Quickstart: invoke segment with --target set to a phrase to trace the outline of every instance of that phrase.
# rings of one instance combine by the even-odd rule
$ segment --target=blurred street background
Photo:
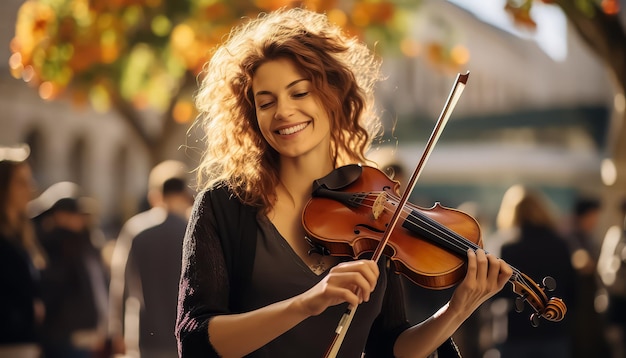
[[[160,0],[3,0],[0,24],[0,147],[28,146],[37,196],[57,182],[76,183],[92,225],[101,233],[96,245],[109,278],[113,248],[123,225],[132,216],[151,207],[147,199],[149,173],[155,165],[168,159],[185,163],[193,190],[193,172],[205,141],[192,126],[195,114],[193,97],[203,64],[210,58],[210,51],[241,18],[283,6],[304,5],[329,14],[329,18],[372,45],[383,59],[383,70],[387,78],[377,89],[377,104],[385,123],[384,134],[369,153],[380,165],[395,166],[398,179],[413,172],[458,73],[471,73],[466,87],[410,198],[414,204],[428,209],[436,203],[467,212],[480,222],[484,245],[498,253],[502,244],[498,219],[506,193],[513,187],[533,188],[543,194],[563,238],[575,230],[575,206],[583,199],[595,202],[600,210],[591,231],[588,251],[597,285],[590,289],[594,308],[603,321],[603,336],[615,357],[624,357],[624,330],[609,317],[610,296],[626,297],[624,215],[626,196],[626,1],[622,0],[482,0],[350,1],[338,0],[296,1]],[[498,334],[498,305],[479,313],[457,340],[466,357],[499,357],[498,345],[507,339]],[[572,248],[572,265],[586,266],[577,260]]]

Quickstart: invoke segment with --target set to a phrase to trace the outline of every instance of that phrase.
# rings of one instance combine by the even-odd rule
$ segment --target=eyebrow
[[[303,81],[307,81],[309,79],[303,78],[299,79],[298,79],[290,83],[286,86],[285,85],[285,89],[288,89]],[[259,91],[255,93],[255,96],[270,94],[272,94],[272,92],[268,91]]]

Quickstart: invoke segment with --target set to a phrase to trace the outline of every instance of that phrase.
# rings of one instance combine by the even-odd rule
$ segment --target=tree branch
[[[184,76],[176,93],[172,95],[169,105],[165,113],[166,118],[165,119],[163,127],[162,135],[165,136],[173,131],[177,125],[173,118],[173,111],[176,104],[181,96],[189,86],[195,83],[195,78],[191,72],[187,71]]]
[[[590,16],[580,10],[576,5],[574,0],[560,0],[556,2],[564,12],[570,22],[574,27],[579,35],[593,51],[609,68],[615,77],[616,85],[620,87],[620,91],[624,92],[626,85],[626,34],[620,20],[618,15],[609,15],[603,12],[596,2],[589,2],[589,5],[593,7],[594,16]]]
[[[166,143],[169,136],[173,135],[177,133],[176,128],[181,125],[174,120],[173,113],[175,107],[180,97],[186,92],[185,90],[195,83],[195,78],[191,72],[192,71],[187,71],[182,79],[176,92],[172,94],[168,107],[163,114],[162,128],[158,137],[158,140],[153,144],[157,147],[159,143]],[[160,152],[161,148],[155,148],[152,148],[154,153],[158,153],[159,156],[163,155]]]
[[[150,137],[147,132],[142,126],[141,123],[143,119],[138,110],[130,103],[121,96],[119,92],[113,89],[108,90],[112,103],[113,108],[119,113],[124,120],[131,128],[131,129],[149,150],[155,143],[155,139]]]

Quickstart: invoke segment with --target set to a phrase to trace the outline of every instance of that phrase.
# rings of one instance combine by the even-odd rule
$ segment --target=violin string
[[[480,247],[457,233],[449,229],[432,219],[413,210],[402,208],[402,212],[407,214],[407,221],[436,238],[440,239],[445,243],[459,250],[464,250],[471,249],[475,251],[481,248]],[[381,192],[372,192],[368,193],[357,193],[356,196],[362,204],[365,202],[370,202],[373,204],[365,204],[366,207],[372,207],[376,199],[370,199],[370,194],[374,194],[377,198]],[[522,282],[525,286],[529,286],[520,271],[516,268],[511,266],[514,274],[511,279],[518,282]],[[393,210],[384,206],[384,211],[394,211],[395,207]],[[391,201],[392,196],[389,201],[392,205],[397,203],[397,201]],[[420,225],[421,222],[426,225]],[[413,218],[418,219],[413,221]]]
[[[421,229],[438,238],[444,242],[459,249],[466,250],[469,248],[475,251],[481,248],[480,247],[457,233],[447,228],[436,221],[416,211],[412,211],[408,216],[407,220]],[[520,275],[520,271],[511,266],[512,269],[516,275]],[[420,223],[426,224],[421,226]],[[428,230],[432,228],[432,231]]]
[[[480,247],[452,230],[444,226],[438,222],[414,210],[408,209],[403,207],[401,211],[408,216],[405,220],[427,233],[458,250],[466,250],[470,248],[475,251]],[[508,280],[513,283],[517,282],[530,291],[535,291],[538,285],[527,281],[521,271],[511,265],[508,265],[512,268],[513,274]],[[358,193],[356,196],[360,205],[367,207],[373,208],[376,199],[370,199],[370,194],[374,194],[378,199],[380,192],[372,192],[368,193]],[[389,196],[389,200],[384,201],[391,204],[395,207],[389,209],[386,204],[382,207],[384,211],[395,211],[398,202],[394,196]],[[371,204],[362,204],[365,202],[371,202]]]
[[[433,235],[456,249],[464,251],[470,248],[474,250],[479,249],[479,246],[462,237],[453,231],[447,232],[442,228],[440,224],[433,220],[424,216],[413,214],[411,210],[403,208],[402,211],[407,214],[407,221],[408,221],[427,233]],[[392,211],[385,206],[384,211]],[[427,226],[420,225],[421,222],[427,225]],[[435,231],[439,233],[439,236],[436,235]],[[412,218],[418,219],[413,221]]]
[[[442,241],[459,250],[466,251],[469,247],[476,251],[479,247],[467,240],[465,241],[466,246],[463,246],[464,242],[460,238],[453,235],[460,236],[452,231],[448,233],[441,228],[437,226],[441,225],[430,219],[426,219],[417,215],[413,215],[411,210],[403,208],[402,211],[408,215],[406,220],[423,230],[427,233],[442,240]],[[385,206],[384,211],[392,211]],[[433,230],[437,231],[441,235],[437,236]],[[419,223],[427,224],[427,226],[421,226]],[[412,220],[413,217],[419,220]],[[388,201],[393,204],[394,202]],[[448,238],[445,237],[447,234]]]
[[[481,247],[455,232],[444,226],[438,222],[414,210],[409,210],[409,212],[406,220],[413,224],[425,232],[437,238],[443,242],[459,250],[465,251],[471,248],[474,252],[481,248]],[[524,279],[519,270],[512,266],[511,267],[516,276],[516,279],[520,278]]]

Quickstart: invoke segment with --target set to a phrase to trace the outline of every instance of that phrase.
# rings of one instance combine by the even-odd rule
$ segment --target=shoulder
[[[160,220],[142,230],[137,233],[133,241],[133,244],[138,241],[144,240],[146,238],[151,238],[157,236],[162,236],[168,233],[173,228],[178,228],[186,226],[186,221],[182,218],[176,215],[170,213],[166,213],[166,217],[162,221]]]
[[[225,184],[217,184],[210,188],[204,190],[199,193],[195,201],[207,202],[205,201],[212,201],[240,203],[238,204],[243,206],[231,189]]]
[[[230,190],[225,186],[217,186],[212,188],[203,190],[197,194],[189,220],[189,226],[192,231],[215,231],[221,237],[230,231],[238,228],[244,213],[250,212],[246,208]]]
[[[153,247],[157,250],[162,250],[167,247],[167,250],[171,249],[182,242],[187,226],[187,220],[180,216],[169,212],[166,219],[161,223],[146,229],[137,234],[132,241],[130,252],[134,255],[145,253],[153,252]]]
[[[208,208],[208,209],[213,211],[215,215],[219,216],[222,214],[230,214],[244,210],[247,211],[255,211],[256,209],[247,205],[244,205],[234,193],[225,185],[219,185],[199,192],[195,200],[193,211],[200,214]]]
[[[129,219],[123,226],[121,231],[121,235],[135,236],[145,230],[160,224],[164,221],[167,216],[167,213],[165,209],[157,207],[148,210],[135,215]]]
[[[209,206],[214,202],[219,202],[228,201],[231,195],[230,191],[227,187],[223,186],[218,186],[206,189],[199,192],[196,196],[194,202],[194,210]]]

